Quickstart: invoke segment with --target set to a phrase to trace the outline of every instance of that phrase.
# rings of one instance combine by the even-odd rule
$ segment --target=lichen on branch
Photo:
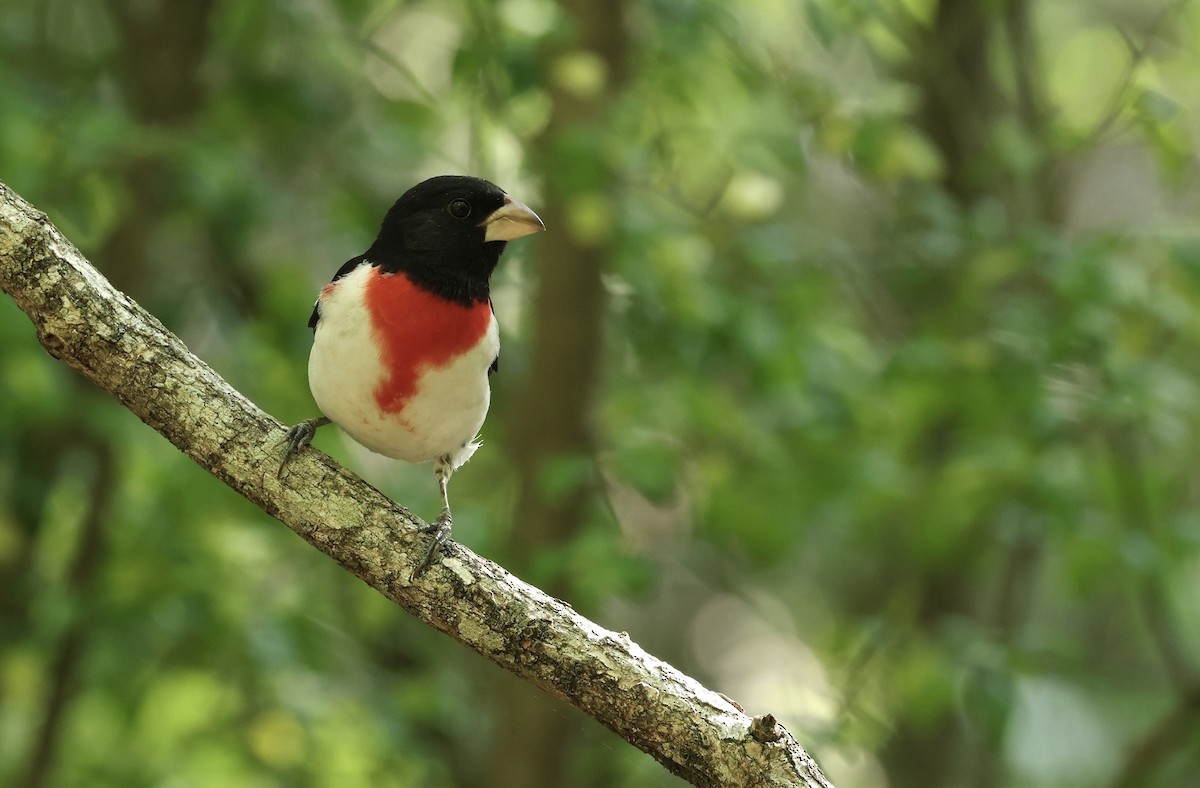
[[[545,691],[570,702],[696,786],[830,786],[817,766],[789,732],[766,715],[754,720],[732,702],[638,647],[627,635],[606,630],[550,596],[459,545],[418,579],[411,576],[428,538],[416,531],[420,520],[318,450],[307,451],[276,476],[285,428],[233,388],[142,307],[112,286],[41,213],[0,182],[0,286],[32,320],[43,347],[108,392],[197,463],[406,611]]]

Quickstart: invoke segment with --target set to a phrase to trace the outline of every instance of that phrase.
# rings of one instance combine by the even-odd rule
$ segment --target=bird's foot
[[[419,576],[430,566],[439,549],[444,549],[450,538],[452,527],[452,521],[449,509],[444,509],[441,515],[434,521],[419,528],[422,533],[428,533],[432,535],[431,542],[426,552],[414,573],[414,577]]]
[[[286,447],[276,476],[281,476],[285,467],[298,452],[310,444],[318,428],[330,423],[330,419],[323,416],[306,420],[290,427],[285,436]]]

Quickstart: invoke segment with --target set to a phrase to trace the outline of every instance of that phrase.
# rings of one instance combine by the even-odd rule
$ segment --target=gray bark
[[[550,694],[570,702],[696,786],[831,786],[792,735],[768,715],[752,718],[722,696],[641,649],[625,634],[606,630],[494,564],[457,545],[418,579],[411,574],[428,543],[417,518],[319,451],[306,450],[277,478],[285,428],[228,384],[150,314],[110,284],[42,214],[0,182],[0,286],[32,320],[42,346],[107,391],[197,463],[406,611]]]

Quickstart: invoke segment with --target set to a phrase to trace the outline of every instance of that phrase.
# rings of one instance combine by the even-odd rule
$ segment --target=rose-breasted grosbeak
[[[489,375],[498,368],[498,328],[489,296],[489,280],[507,241],[545,229],[541,219],[531,210],[488,181],[468,176],[439,176],[409,189],[387,212],[377,238],[366,253],[345,263],[320,293],[308,324],[315,334],[309,361],[309,385],[322,415],[291,427],[281,469],[296,452],[309,444],[317,428],[333,421],[363,446],[382,455],[415,463],[432,460],[444,507],[440,515],[426,530],[435,536],[419,568],[427,566],[438,547],[448,540],[452,522],[446,487],[451,476],[479,448],[478,435],[490,403]]]

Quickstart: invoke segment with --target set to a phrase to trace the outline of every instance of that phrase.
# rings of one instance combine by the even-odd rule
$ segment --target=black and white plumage
[[[406,192],[388,211],[376,239],[367,252],[346,262],[321,292],[309,322],[315,334],[309,361],[309,386],[322,415],[292,427],[284,462],[309,443],[318,426],[334,422],[365,447],[382,455],[415,463],[433,461],[443,503],[442,513],[427,529],[435,535],[422,567],[448,538],[452,521],[447,491],[448,478],[474,454],[490,400],[489,374],[496,369],[500,334],[489,296],[489,281],[507,241],[545,229],[537,214],[488,181],[466,176],[442,176],[425,181]]]

